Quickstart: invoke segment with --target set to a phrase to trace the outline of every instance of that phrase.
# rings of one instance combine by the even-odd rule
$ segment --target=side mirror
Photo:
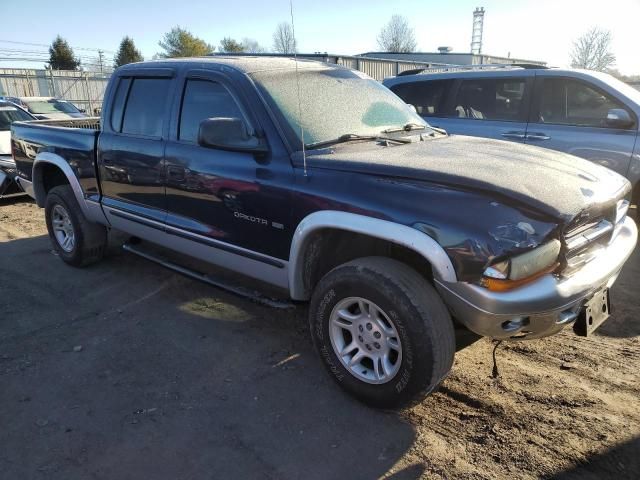
[[[81,113],[86,113],[86,109],[79,109],[77,110]]]
[[[606,125],[610,127],[624,129],[633,126],[634,121],[630,114],[626,110],[622,109],[612,109],[608,111],[606,121]]]
[[[268,152],[268,147],[262,139],[250,134],[244,121],[238,118],[209,118],[204,120],[200,123],[198,135],[198,144],[203,147],[214,148],[225,150],[242,152],[263,153]]]
[[[417,114],[418,113],[416,107],[412,104],[407,104],[407,105],[410,109],[412,112]]]

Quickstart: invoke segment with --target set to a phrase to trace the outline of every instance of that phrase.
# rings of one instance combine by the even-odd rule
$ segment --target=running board
[[[221,289],[233,294],[253,301],[260,304],[274,308],[285,309],[295,308],[294,303],[284,300],[275,299],[262,295],[261,293],[227,283],[223,281],[176,264],[159,256],[145,252],[135,246],[126,243],[122,245],[122,249],[153,262],[161,265],[178,273]]]

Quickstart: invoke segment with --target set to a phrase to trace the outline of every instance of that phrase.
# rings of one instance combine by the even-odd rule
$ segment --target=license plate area
[[[586,337],[590,335],[605,321],[610,317],[610,304],[609,289],[606,288],[597,292],[584,306],[581,311],[577,320],[574,325],[574,331],[577,335]]]

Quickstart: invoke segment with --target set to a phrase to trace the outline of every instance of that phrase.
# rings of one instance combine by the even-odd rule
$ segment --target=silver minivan
[[[601,164],[627,177],[634,186],[634,205],[640,203],[640,143],[638,139],[640,111],[640,91],[607,74],[590,71],[525,66],[482,66],[471,68],[452,68],[448,71],[438,72],[427,69],[386,79],[383,83],[406,102],[413,105],[419,114],[433,126],[443,128],[449,133],[492,138],[536,145],[569,153]]]

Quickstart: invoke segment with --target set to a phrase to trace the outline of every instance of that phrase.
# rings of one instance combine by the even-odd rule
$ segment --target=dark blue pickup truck
[[[618,174],[584,160],[539,148],[468,137],[451,137],[429,126],[393,93],[359,72],[319,63],[280,58],[212,57],[132,64],[116,70],[107,89],[101,118],[44,125],[37,121],[12,125],[12,148],[20,184],[44,208],[50,236],[59,256],[70,265],[83,266],[99,260],[105,253],[108,231],[120,231],[147,245],[168,249],[254,278],[283,290],[290,299],[310,302],[309,320],[314,343],[329,372],[342,387],[368,404],[393,407],[432,391],[452,368],[456,325],[493,339],[529,339],[551,335],[570,324],[581,335],[588,335],[609,316],[609,290],[636,244],[637,226],[627,215],[631,184]]]

